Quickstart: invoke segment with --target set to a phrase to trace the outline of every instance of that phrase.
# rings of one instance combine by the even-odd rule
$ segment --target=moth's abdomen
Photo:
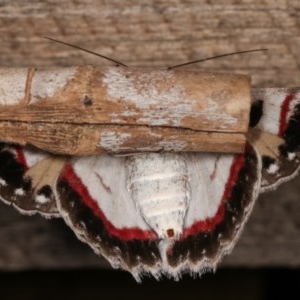
[[[188,204],[190,196],[189,178],[185,159],[183,155],[171,153],[149,153],[132,156],[127,159],[127,184],[130,194],[138,209],[147,223],[157,234],[159,238],[178,238],[182,232],[185,214]]]

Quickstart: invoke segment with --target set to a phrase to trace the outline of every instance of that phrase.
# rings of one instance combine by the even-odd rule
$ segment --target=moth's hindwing
[[[254,89],[253,96],[254,103],[262,102],[262,113],[255,127],[249,130],[248,139],[257,149],[260,154],[262,161],[262,191],[266,191],[271,189],[275,189],[279,184],[292,178],[298,173],[300,162],[300,89],[281,89],[272,88],[268,89]]]
[[[57,182],[56,191],[59,211],[80,239],[89,244],[95,251],[108,259],[114,267],[120,267],[131,272],[139,280],[143,274],[151,274],[157,277],[163,274],[177,278],[182,272],[201,273],[208,269],[214,269],[221,257],[233,247],[252,208],[260,187],[260,175],[261,167],[255,151],[249,144],[245,153],[237,155],[198,154],[141,154],[137,160],[130,158],[106,155],[78,158],[65,165]],[[176,193],[172,193],[169,187],[178,183]],[[148,167],[138,170],[144,159]],[[163,161],[171,162],[175,165],[167,168]],[[137,187],[143,190],[136,191]]]
[[[234,155],[193,154],[189,162],[190,167],[195,166],[199,168],[193,168],[193,172],[192,177],[195,182],[192,191],[191,203],[188,209],[185,221],[185,228],[181,239],[175,241],[172,246],[168,248],[167,257],[168,264],[175,270],[180,266],[182,270],[189,270],[200,273],[208,269],[214,269],[224,254],[228,254],[234,246],[252,210],[255,201],[259,193],[260,185],[261,165],[256,152],[249,144],[247,146],[244,154]]]
[[[6,203],[14,206],[23,213],[28,214],[33,214],[37,212],[47,217],[55,216],[59,216],[54,195],[52,190],[53,184],[60,172],[58,165],[62,167],[64,162],[59,159],[40,151],[5,143],[1,143],[0,148],[0,198]]]

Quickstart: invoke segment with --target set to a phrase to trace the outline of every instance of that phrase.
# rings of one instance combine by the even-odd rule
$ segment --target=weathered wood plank
[[[60,154],[85,155],[107,152],[169,151],[243,152],[246,134],[248,128],[250,111],[251,94],[249,77],[240,75],[231,75],[173,70],[138,69],[121,67],[87,67],[39,70],[29,69],[0,69],[0,124],[1,140],[16,143],[33,145],[47,151]]]
[[[139,126],[119,126],[63,124],[28,123],[10,122],[0,122],[0,131],[1,141],[17,143],[21,145],[32,145],[45,151],[62,155],[92,155],[102,153],[125,153],[159,151],[211,152],[236,153],[243,152],[246,139],[244,134],[240,133],[200,132],[187,129]]]

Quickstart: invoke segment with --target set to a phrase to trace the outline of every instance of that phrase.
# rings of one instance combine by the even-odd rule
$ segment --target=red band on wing
[[[17,159],[18,162],[24,166],[25,170],[25,172],[28,168],[28,166],[25,158],[24,153],[22,148],[17,146],[18,147],[15,147]]]
[[[229,199],[230,199],[230,195],[233,187],[235,185],[238,178],[238,175],[245,162],[245,154],[238,154],[235,158],[231,166],[229,177],[227,182],[225,188],[220,205],[215,216],[211,218],[197,222],[190,227],[184,230],[182,238],[185,238],[191,235],[194,235],[200,232],[208,232],[213,231],[216,225],[217,225],[224,219],[225,211],[225,206]]]
[[[87,188],[76,174],[74,170],[70,164],[66,164],[62,172],[63,178],[67,180],[68,183],[71,187],[81,198],[84,204],[90,208],[93,212],[96,217],[100,218],[108,232],[112,235],[118,237],[119,239],[124,241],[137,239],[138,240],[153,240],[158,239],[156,235],[153,231],[147,230],[143,230],[136,227],[130,228],[120,228],[122,229],[117,228],[108,220],[103,212],[99,207],[95,200],[91,197]]]
[[[290,106],[296,95],[297,94],[292,93],[292,94],[287,95],[281,106],[280,117],[279,124],[279,128],[278,135],[282,137],[286,129],[288,121],[288,114],[290,110]]]

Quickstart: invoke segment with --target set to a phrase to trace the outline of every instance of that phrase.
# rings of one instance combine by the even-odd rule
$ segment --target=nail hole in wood
[[[84,106],[87,106],[85,107],[90,106],[93,104],[91,98],[87,95],[85,95],[83,101]]]

